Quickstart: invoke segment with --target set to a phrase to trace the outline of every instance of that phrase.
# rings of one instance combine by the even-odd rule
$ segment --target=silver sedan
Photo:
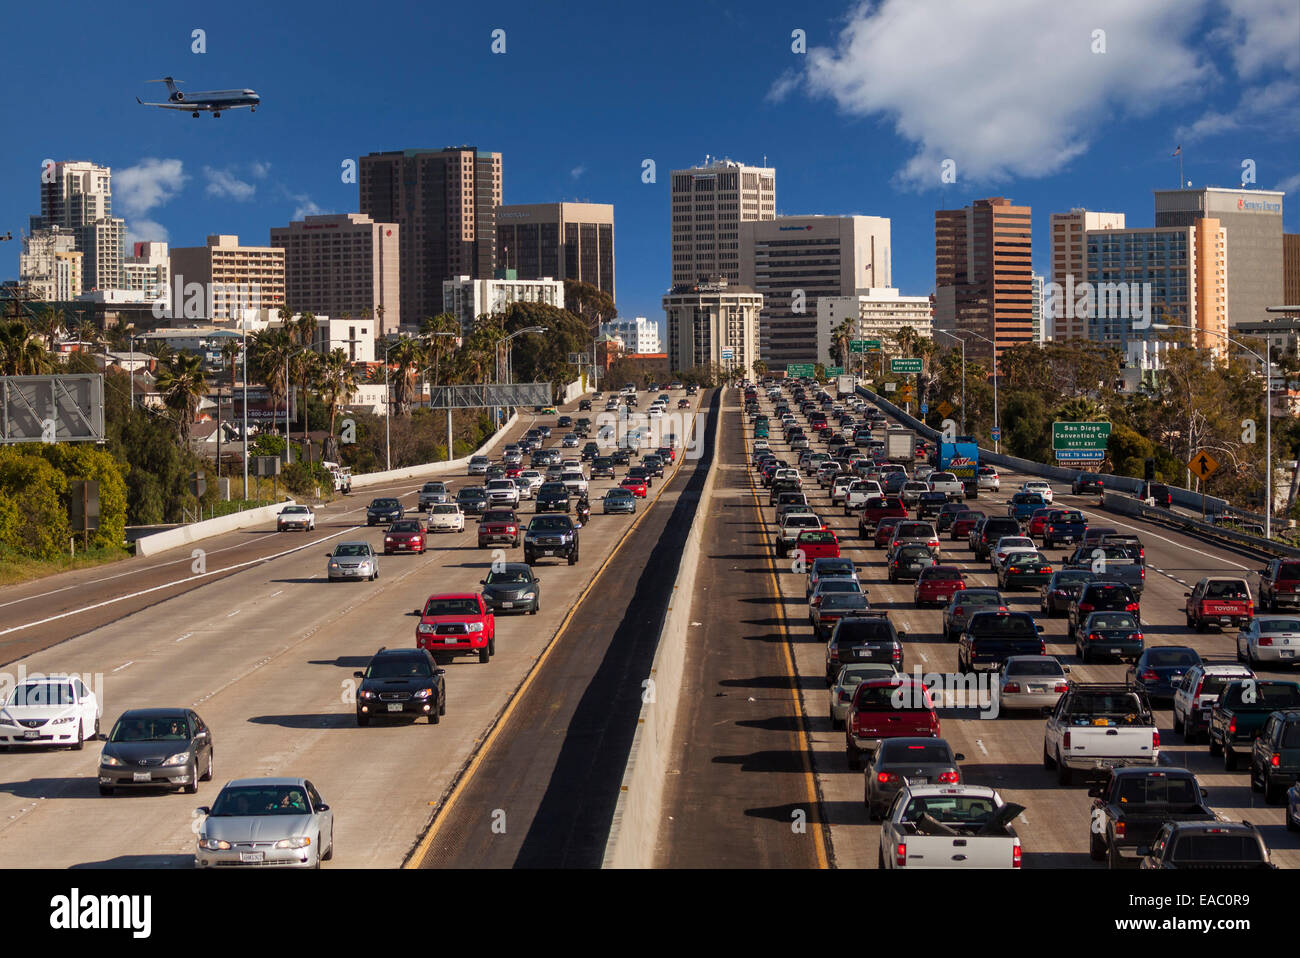
[[[1246,662],[1253,668],[1259,664],[1294,665],[1300,658],[1300,616],[1281,614],[1264,614],[1255,617],[1239,631],[1236,640],[1236,656],[1238,661]]]
[[[870,820],[879,817],[893,800],[898,791],[905,786],[928,785],[958,785],[962,783],[962,776],[957,763],[965,760],[965,756],[952,750],[946,740],[939,738],[907,737],[883,740],[864,770],[864,801]]]
[[[211,807],[200,807],[195,814],[204,817],[199,827],[195,859],[197,867],[260,866],[314,868],[334,857],[333,814],[310,781],[303,778],[276,778],[231,780],[221,791]]]
[[[997,710],[995,717],[1007,711],[1022,709],[1045,709],[1054,708],[1061,695],[1067,690],[1069,668],[1063,665],[1053,656],[1039,655],[1009,656],[1002,670],[997,676],[993,691],[993,703]]]

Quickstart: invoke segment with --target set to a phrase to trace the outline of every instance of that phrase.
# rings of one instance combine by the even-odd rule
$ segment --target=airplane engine
[[[184,101],[185,97],[184,93],[178,90],[174,95],[175,100],[180,101]]]

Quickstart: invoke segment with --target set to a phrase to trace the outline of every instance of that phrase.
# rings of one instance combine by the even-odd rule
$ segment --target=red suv
[[[481,515],[477,533],[477,543],[479,548],[484,548],[493,543],[502,542],[516,548],[521,544],[522,531],[519,521],[513,510],[505,509],[488,509]]]
[[[834,532],[826,528],[819,530],[809,530],[800,532],[795,544],[795,549],[804,552],[805,561],[810,562],[818,558],[839,558],[841,554],[838,540]]]
[[[929,604],[946,605],[954,594],[966,588],[963,573],[959,567],[951,565],[938,565],[922,570],[914,588],[914,604],[917,609]]]
[[[912,678],[900,677],[863,681],[855,691],[846,722],[846,752],[849,768],[860,769],[863,752],[874,752],[882,740],[903,737],[940,737],[940,722],[930,693],[924,684]]]
[[[416,647],[428,650],[437,661],[460,655],[478,655],[480,663],[487,663],[495,651],[495,616],[485,603],[481,595],[476,593],[449,593],[429,596],[422,610],[418,609],[411,614],[421,617],[415,632]]]

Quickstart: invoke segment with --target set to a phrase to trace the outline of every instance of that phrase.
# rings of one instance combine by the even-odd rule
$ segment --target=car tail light
[[[906,844],[901,842],[896,845],[895,852],[895,862],[896,866],[906,866]]]
[[[888,784],[892,782],[895,782],[899,779],[895,773],[883,772],[877,773],[877,782],[881,784]]]
[[[1158,751],[1160,744],[1160,736],[1158,730],[1153,730],[1152,745],[1153,752]]]
[[[1193,698],[1194,700],[1199,698],[1205,681],[1204,676],[1198,681],[1198,682],[1195,690],[1193,694]]]
[[[1144,681],[1158,681],[1158,674],[1152,669],[1148,668],[1141,673],[1140,678]]]
[[[1045,640],[1040,638],[1040,655],[1046,655],[1046,647]]]
[[[1003,688],[1003,693],[1017,693],[1021,692],[1020,684],[1013,682],[1008,682]]]
[[[1114,826],[1115,838],[1126,838],[1126,823],[1122,821],[1117,821]]]
[[[1064,682],[1060,682],[1055,685],[1054,690],[1057,693],[1064,693],[1068,691],[1068,683]]]
[[[1018,573],[1021,571],[1019,567],[1015,566],[1008,567],[1008,573]]]
[[[960,616],[964,615],[964,607],[959,606],[954,609],[953,616]]]
[[[1082,614],[1090,613],[1095,610],[1093,604],[1080,602],[1078,606],[1078,612]]]
[[[1044,574],[1050,574],[1054,572],[1050,565],[1048,566],[1041,567],[1039,571]]]
[[[1090,642],[1094,642],[1101,641],[1101,634],[1093,632],[1088,635],[1087,640]]]
[[[1272,756],[1270,761],[1271,767],[1276,768],[1280,767],[1280,754],[1275,752]]]
[[[940,774],[937,780],[939,784],[956,784],[958,781],[958,775],[956,771],[948,771]]]
[[[1063,734],[1062,745],[1063,749],[1068,751],[1071,747],[1071,732],[1067,730]]]
[[[1021,868],[1022,863],[1021,858],[1022,855],[1021,848],[1018,844],[1013,847],[1013,868],[1017,869]]]
[[[1246,614],[1249,616],[1253,616],[1253,601],[1248,600],[1246,604]]]
[[[1236,720],[1234,716],[1230,721],[1227,730],[1227,735],[1236,735],[1237,730]]]
[[[832,660],[838,660],[839,656],[838,647],[832,646],[829,651],[829,658]]]
[[[901,650],[895,647],[892,652],[892,659],[901,659]]]

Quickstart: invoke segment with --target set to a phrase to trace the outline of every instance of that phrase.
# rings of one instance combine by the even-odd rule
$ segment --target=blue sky
[[[907,294],[926,294],[933,287],[933,211],[997,194],[1034,207],[1034,266],[1047,272],[1047,215],[1076,206],[1126,212],[1130,227],[1152,223],[1152,189],[1178,185],[1177,145],[1182,144],[1184,178],[1196,185],[1239,186],[1244,160],[1253,160],[1257,188],[1285,190],[1285,229],[1300,230],[1300,3],[1290,0],[1092,0],[1087,5],[1038,0],[890,0],[875,3],[697,2],[443,5],[394,1],[377,6],[292,0],[263,5],[229,4],[205,13],[178,3],[61,4],[56,29],[47,7],[9,3],[0,18],[7,44],[3,127],[10,136],[0,156],[0,228],[15,239],[0,246],[0,279],[17,275],[18,232],[37,209],[41,161],[86,158],[114,168],[115,209],[137,238],[200,246],[208,233],[236,233],[246,242],[266,243],[269,229],[304,213],[356,211],[357,187],[340,182],[341,161],[375,150],[469,144],[503,153],[505,203],[577,199],[615,204],[619,312],[661,318],[660,297],[669,281],[669,170],[717,156],[776,167],[778,212],[880,215],[892,219],[894,283]],[[165,88],[143,82],[169,73],[193,90],[252,86],[264,106],[212,118],[139,107],[134,98],[161,99]],[[206,53],[190,52],[194,29],[206,30]],[[956,162],[956,183],[939,181],[945,158]],[[641,182],[644,159],[656,161],[657,183]],[[492,31],[505,30],[506,53],[491,53]],[[795,30],[805,31],[807,53],[792,52]]]

